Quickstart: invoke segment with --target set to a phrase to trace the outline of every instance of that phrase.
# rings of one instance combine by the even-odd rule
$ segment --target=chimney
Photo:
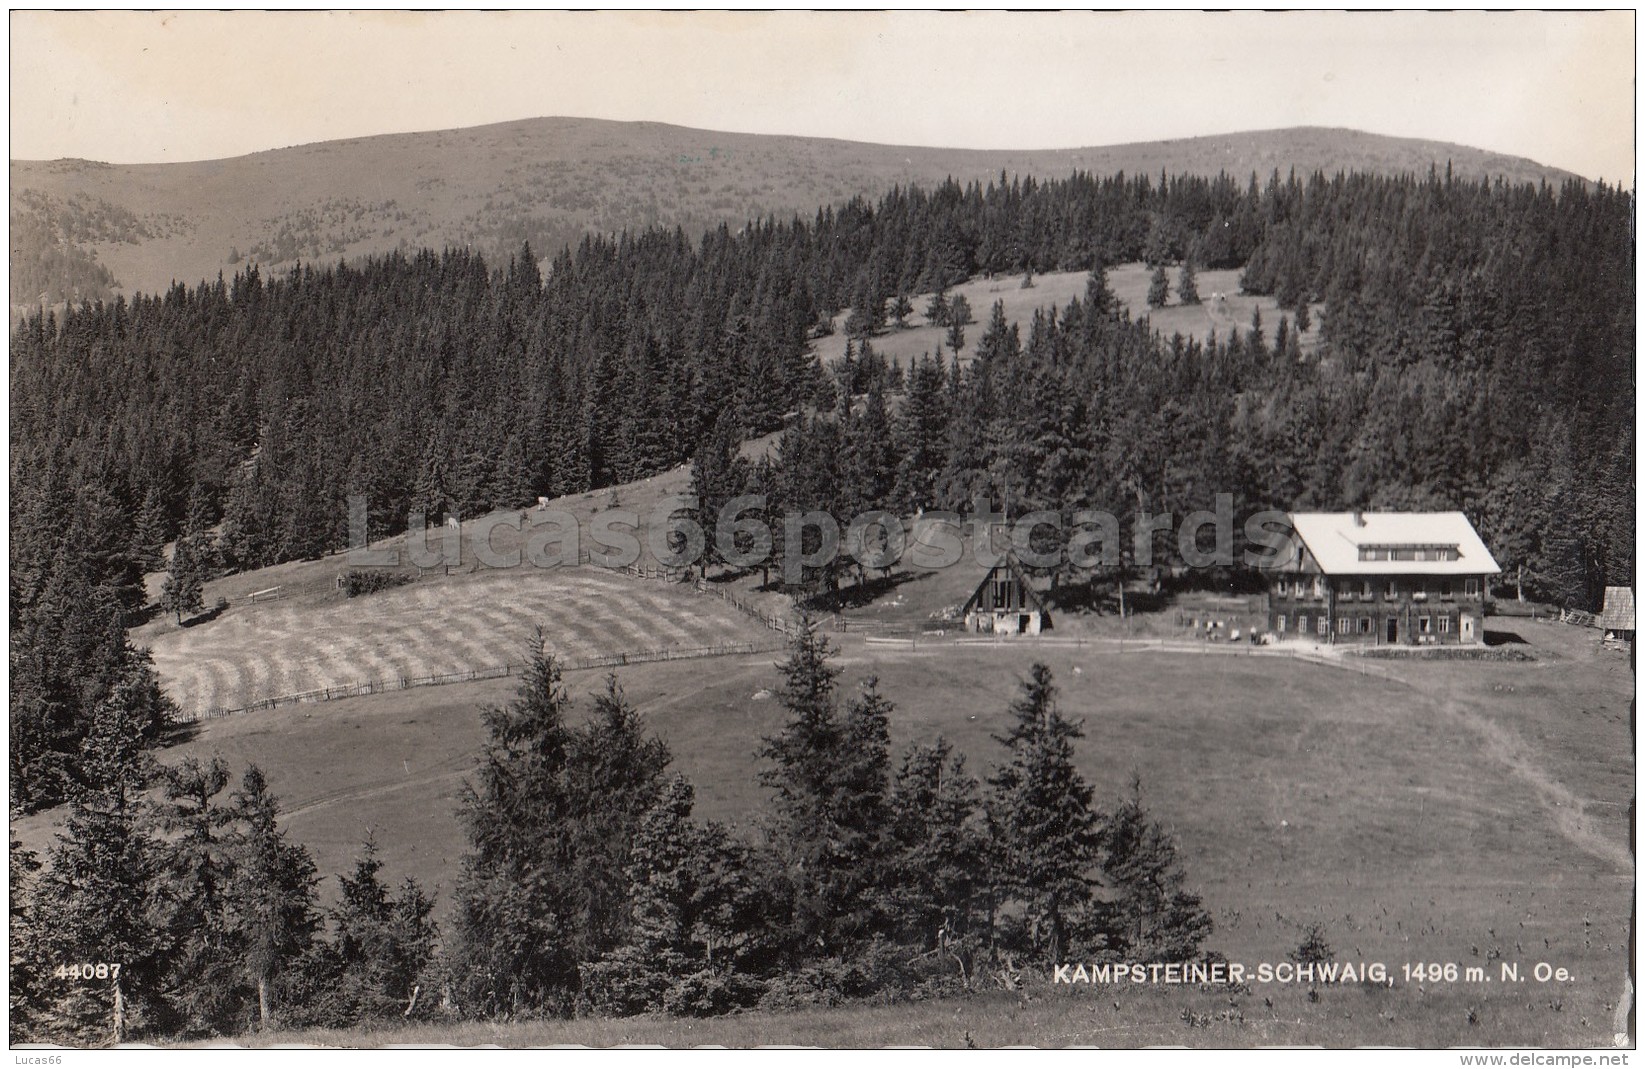
[[[1359,510],[1355,510],[1353,514],[1353,519],[1355,527],[1362,527],[1366,526],[1363,511]]]

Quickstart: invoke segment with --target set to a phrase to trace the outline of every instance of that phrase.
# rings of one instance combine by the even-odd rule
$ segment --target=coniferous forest
[[[329,917],[316,907],[313,863],[277,831],[275,797],[256,770],[149,764],[170,709],[150,663],[125,635],[165,544],[177,542],[166,606],[196,611],[200,575],[315,557],[346,545],[349,494],[367,495],[373,538],[401,530],[409,513],[471,515],[633,480],[695,460],[704,502],[764,491],[778,509],[962,509],[1009,489],[1015,508],[1184,514],[1232,493],[1237,509],[1463,509],[1505,569],[1497,593],[1589,609],[1633,572],[1634,197],[1618,188],[1465,182],[1438,171],[1423,176],[1119,177],[911,189],[691,239],[676,229],[590,238],[543,261],[527,247],[503,265],[454,249],[234,278],[28,317],[11,337],[11,802],[15,811],[69,803],[67,838],[47,865],[13,856],[12,1037],[213,1034],[268,1021],[334,1023],[405,1011],[498,1015],[661,1009],[688,1014],[968,982],[977,971],[1093,953],[1192,957],[1209,929],[1164,837],[1135,797],[1102,812],[1066,761],[1078,729],[1057,716],[1050,677],[1033,673],[985,784],[940,740],[890,759],[884,697],[871,689],[840,702],[822,640],[802,635],[784,671],[789,727],[763,745],[773,822],[754,840],[692,818],[692,793],[614,684],[585,727],[570,727],[552,660],[541,657],[516,703],[488,714],[492,743],[466,800],[473,845],[447,922],[418,887],[384,888],[369,848]],[[1143,259],[1181,271],[1239,267],[1246,292],[1274,295],[1289,318],[1201,341],[1158,335],[1114,300],[1105,267]],[[1014,325],[997,309],[955,320],[945,289],[979,274],[1089,271],[1085,296]],[[872,348],[886,321],[921,314],[955,322],[947,352],[891,367]],[[52,978],[47,965],[119,951],[125,982],[93,989]],[[854,341],[845,364],[823,368],[808,346],[841,316]],[[781,429],[774,456],[751,467],[731,461],[737,442]],[[1137,891],[1094,897],[1086,873],[1093,864]],[[1054,788],[1066,824],[1050,830],[1032,809]],[[1319,319],[1319,349],[1304,358],[1293,321]]]

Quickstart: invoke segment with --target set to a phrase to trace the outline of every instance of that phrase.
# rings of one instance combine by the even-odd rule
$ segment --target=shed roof
[[[1635,602],[1633,588],[1614,586],[1605,588],[1604,600],[1599,622],[1600,627],[1607,630],[1635,630]]]
[[[1037,611],[1049,615],[1049,611],[1039,593],[1035,588],[1013,553],[1008,552],[985,574],[961,610],[962,615],[970,612],[977,603],[985,587],[1003,567],[1021,583],[1025,597]]]
[[[1500,568],[1465,515],[1461,511],[1416,513],[1390,512],[1290,513],[1292,528],[1325,574],[1398,574],[1473,575],[1500,574]],[[1362,560],[1360,550],[1383,547],[1412,547],[1453,546],[1457,551],[1455,560]]]

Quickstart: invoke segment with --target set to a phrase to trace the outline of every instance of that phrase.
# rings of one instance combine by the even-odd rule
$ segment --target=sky
[[[548,115],[665,122],[717,130],[833,137],[884,143],[980,148],[1069,148],[1303,125],[1335,126],[1470,145],[1633,186],[1635,163],[1634,12],[1567,13],[829,12],[35,12],[10,14],[10,158],[82,157],[114,163],[196,161],[345,137],[452,128]]]

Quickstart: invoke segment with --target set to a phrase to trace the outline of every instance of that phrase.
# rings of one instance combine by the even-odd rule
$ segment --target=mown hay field
[[[542,570],[531,567],[436,578],[351,599],[339,595],[313,603],[297,600],[238,605],[221,617],[191,627],[162,630],[148,641],[164,686],[187,716],[214,709],[243,707],[273,697],[330,688],[464,672],[523,661],[526,642],[541,624],[548,648],[562,659],[575,660],[643,651],[711,647],[768,638],[772,633],[725,601],[680,585],[640,579],[587,566]]]

